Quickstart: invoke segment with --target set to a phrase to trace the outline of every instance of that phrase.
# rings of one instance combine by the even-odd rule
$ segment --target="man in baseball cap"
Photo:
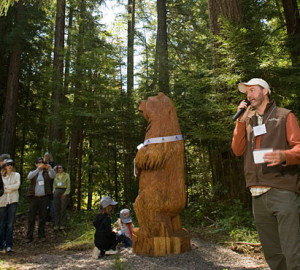
[[[270,96],[271,92],[269,85],[265,80],[258,78],[253,78],[247,82],[242,82],[238,84],[238,88],[240,92],[245,93],[246,93],[247,86],[251,86],[258,85],[262,87],[264,89],[268,89],[268,92]]]
[[[242,156],[244,160],[244,170],[246,186],[250,190],[252,197],[252,209],[256,226],[267,263],[272,270],[293,269],[300,269],[300,234],[299,210],[300,200],[299,191],[298,168],[300,161],[300,130],[296,116],[289,110],[277,106],[274,100],[269,99],[271,91],[267,82],[258,78],[254,78],[249,81],[237,84],[239,91],[246,94],[250,105],[244,100],[239,104],[237,111],[244,111],[237,120],[232,141],[232,150],[236,156]]]

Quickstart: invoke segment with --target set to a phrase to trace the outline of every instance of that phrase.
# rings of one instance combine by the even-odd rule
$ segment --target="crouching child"
[[[112,230],[111,225],[111,213],[114,206],[119,203],[114,201],[108,196],[104,196],[100,202],[100,212],[96,216],[93,222],[93,224],[96,229],[94,237],[94,244],[100,251],[98,258],[102,258],[106,254],[116,254],[117,236]]]
[[[132,247],[132,231],[134,226],[132,222],[132,220],[129,209],[122,209],[120,212],[120,217],[115,224],[118,242],[122,243],[121,244],[121,249],[124,248]]]

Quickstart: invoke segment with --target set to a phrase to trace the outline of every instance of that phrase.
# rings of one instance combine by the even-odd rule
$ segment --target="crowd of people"
[[[35,222],[38,221],[38,225],[37,236],[40,242],[46,241],[45,225],[48,220],[53,226],[54,230],[64,230],[66,225],[68,198],[70,191],[70,177],[62,164],[56,165],[50,153],[46,152],[44,157],[37,157],[34,164],[35,168],[28,173],[29,186],[26,194],[28,199],[28,224],[25,242],[30,244],[34,239]],[[120,213],[120,218],[115,222],[113,230],[111,226],[111,215],[114,205],[119,204],[106,195],[100,202],[100,213],[96,215],[93,224],[96,229],[94,241],[98,259],[107,254],[115,254],[117,250],[127,248],[132,246],[132,233],[133,225],[129,209],[122,209]],[[19,190],[21,182],[19,173],[15,171],[15,164],[8,153],[0,155],[0,166],[1,170],[0,177],[0,251],[11,252],[13,245],[13,233],[19,199]]]
[[[29,186],[26,194],[29,202],[28,213],[28,225],[25,242],[30,244],[34,238],[34,230],[36,221],[38,218],[38,239],[42,242],[46,241],[45,225],[48,218],[53,225],[55,230],[64,230],[66,223],[66,211],[68,200],[68,196],[70,193],[70,179],[69,174],[65,172],[62,164],[55,165],[51,154],[46,152],[44,157],[37,157],[35,161],[35,168],[28,173]],[[13,243],[13,231],[19,199],[19,189],[21,182],[19,173],[15,171],[15,164],[8,153],[0,155],[0,166],[1,170],[0,177],[0,251],[12,252]]]

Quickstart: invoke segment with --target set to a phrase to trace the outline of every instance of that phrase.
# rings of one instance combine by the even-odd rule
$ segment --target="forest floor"
[[[36,239],[32,243],[26,244],[25,240],[27,221],[26,216],[19,216],[15,224],[14,243],[13,252],[7,253],[0,252],[0,269],[18,269],[22,270],[37,269],[102,269],[138,269],[161,270],[165,269],[170,270],[188,269],[207,270],[221,270],[230,269],[234,270],[247,269],[252,269],[269,270],[263,258],[260,245],[255,245],[247,243],[230,243],[216,244],[208,240],[204,240],[198,235],[193,235],[191,240],[192,248],[190,252],[162,257],[156,257],[140,256],[133,253],[131,249],[126,249],[121,251],[115,255],[106,256],[101,259],[96,259],[92,258],[93,243],[84,243],[80,245],[73,245],[68,242],[64,231],[54,231],[51,225],[46,225],[46,230],[47,238],[46,242],[41,242]]]

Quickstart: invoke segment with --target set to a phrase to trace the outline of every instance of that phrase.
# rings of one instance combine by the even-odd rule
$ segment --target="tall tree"
[[[122,110],[121,126],[123,151],[124,190],[124,198],[125,204],[128,204],[131,200],[130,196],[131,194],[130,190],[131,184],[133,180],[132,171],[134,153],[133,139],[132,139],[134,132],[134,121],[132,121],[135,115],[133,105],[134,76],[134,49],[135,27],[135,0],[128,0],[127,11],[128,9],[127,34],[127,90],[125,94],[122,90],[121,92]]]
[[[23,19],[23,10],[24,8],[22,0],[17,3],[16,10],[15,19],[16,21],[14,34],[15,36],[14,43],[12,49],[10,53],[9,62],[8,78],[7,83],[7,87],[3,117],[1,137],[1,141],[0,150],[1,153],[8,153],[14,156],[15,152],[15,143],[16,131],[17,115],[18,93],[19,89],[20,67],[21,62],[22,42],[21,36],[23,32],[23,28],[24,24]]]
[[[93,191],[93,170],[92,170],[94,163],[94,156],[93,152],[91,152],[89,153],[88,162],[89,167],[88,176],[88,192],[87,205],[87,209],[90,210],[92,209],[92,203],[93,195],[92,197]],[[92,139],[89,139],[89,146],[91,150],[93,146],[92,142]]]
[[[140,47],[142,52],[143,58],[138,64],[139,68],[136,69],[136,76],[139,80],[138,87],[138,93],[140,93],[142,98],[153,95],[157,93],[156,87],[158,82],[158,67],[157,56],[155,52],[155,43],[157,39],[157,13],[152,12],[157,8],[157,2],[151,1],[137,1],[137,5],[136,12],[137,19],[142,26],[140,32],[137,28],[136,35],[137,39],[136,42]]]
[[[71,2],[69,6],[68,21],[68,29],[67,42],[66,40],[67,45],[66,50],[65,65],[65,69],[64,73],[65,77],[64,84],[64,93],[67,93],[70,82],[70,77],[71,53],[71,49],[72,43],[71,41],[73,24],[74,8],[74,6]]]
[[[216,0],[209,0],[208,3],[209,15],[210,23],[210,27],[213,34],[220,34],[220,17],[223,17],[232,21],[240,21],[242,17],[240,0],[224,0],[220,1]]]
[[[213,185],[216,190],[216,196],[220,198],[229,198],[233,199],[238,198],[245,202],[248,201],[248,194],[244,184],[241,163],[235,159],[230,148],[224,146],[224,142],[220,143],[221,144],[216,143],[209,145],[208,150],[209,157],[212,173]],[[240,0],[226,0],[222,1],[214,0],[209,0],[208,2],[210,29],[215,38],[213,46],[213,66],[214,70],[213,81],[217,82],[213,84],[212,95],[214,95],[217,99],[224,100],[224,96],[228,91],[227,85],[218,84],[216,78],[222,70],[220,70],[222,64],[220,54],[220,45],[218,37],[220,35],[226,39],[225,33],[222,29],[226,21],[229,21],[231,24],[236,25],[242,21],[242,12]],[[223,192],[227,189],[227,193]],[[216,110],[216,115],[219,114]]]
[[[282,0],[282,2],[284,10],[284,14],[286,23],[286,27],[289,40],[289,47],[290,49],[292,62],[294,66],[299,65],[300,65],[300,21],[299,10],[297,0]]]
[[[78,173],[81,173],[81,167],[79,170],[78,165],[80,161],[81,164],[82,157],[79,157],[80,149],[80,143],[82,143],[82,120],[77,110],[79,107],[83,106],[80,96],[81,96],[84,88],[83,84],[82,79],[84,75],[83,67],[82,63],[83,61],[82,57],[84,53],[84,37],[86,29],[86,0],[79,0],[79,12],[78,17],[79,25],[79,29],[76,52],[75,69],[75,78],[74,87],[72,90],[74,97],[74,101],[72,105],[74,108],[73,113],[71,117],[70,138],[69,167],[70,171],[71,189],[71,194],[75,194],[76,186],[79,191],[77,191],[77,209],[81,207],[81,179],[78,179],[79,176]]]
[[[222,1],[214,0],[209,0],[208,3],[209,17],[210,29],[214,36],[215,35],[220,35],[221,33],[221,19],[224,18],[230,21],[234,21],[236,22],[241,20],[241,9],[240,0],[226,0]],[[218,57],[218,44],[215,38],[213,46],[214,50],[213,55],[213,65],[216,69],[220,64]]]
[[[130,97],[131,96],[134,86],[134,46],[135,26],[135,0],[128,0],[128,7],[127,5],[128,13],[128,27],[127,31],[128,35],[127,42],[128,40],[127,49],[127,93]]]
[[[170,90],[169,83],[169,77],[168,54],[168,46],[167,23],[167,11],[166,0],[157,0],[157,44],[156,42],[157,50],[158,69],[159,75],[159,91],[166,93],[164,94],[169,94]]]
[[[51,151],[55,150],[57,153],[64,152],[57,149],[53,149],[52,143],[56,141],[59,142],[64,143],[65,139],[65,130],[64,132],[65,124],[63,118],[61,115],[61,110],[64,100],[63,77],[63,65],[64,61],[63,52],[64,46],[65,24],[65,0],[57,0],[55,31],[54,54],[53,67],[52,90],[51,104],[52,108],[51,110],[52,116],[50,124],[49,139],[49,147]],[[56,160],[62,162],[61,157],[56,157]]]

